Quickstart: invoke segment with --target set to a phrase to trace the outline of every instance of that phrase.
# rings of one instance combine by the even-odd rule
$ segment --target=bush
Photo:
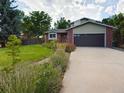
[[[37,80],[37,85],[35,93],[59,93],[60,89],[62,85],[61,83],[62,79],[61,76],[61,72],[55,68],[54,69],[53,65],[48,63],[48,64],[43,65],[42,70],[41,74],[40,72],[40,77],[38,81]]]
[[[75,45],[73,44],[67,44],[65,49],[65,53],[66,52],[70,53],[76,49]]]
[[[69,59],[69,55],[64,52],[65,51],[59,50],[57,51],[56,52],[51,58],[52,63],[54,67],[58,68],[58,69],[62,71],[60,72],[64,73],[66,70]]]
[[[51,49],[56,50],[57,46],[57,45],[56,41],[50,41],[48,42],[43,44],[43,46],[48,48]]]

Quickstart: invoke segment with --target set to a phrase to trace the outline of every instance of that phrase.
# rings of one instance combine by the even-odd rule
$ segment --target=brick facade
[[[71,43],[71,44],[74,44],[74,35],[73,35],[73,28],[72,29],[67,30],[67,33],[66,34],[67,36],[66,37],[63,37],[61,36],[62,35],[62,33],[57,33],[57,40],[58,42],[62,42],[64,40],[64,42]],[[106,47],[112,47],[112,41],[113,41],[113,28],[110,28],[110,27],[106,27]],[[45,42],[50,41],[48,40],[48,33],[47,34],[45,34]],[[62,39],[63,39],[63,40]],[[64,39],[65,39],[65,40]],[[66,40],[67,39],[67,40]]]
[[[107,27],[106,28],[106,47],[112,47],[113,35],[113,28]],[[70,43],[74,44],[74,38],[73,33],[73,29],[69,29],[67,32],[67,42]]]
[[[73,29],[69,29],[67,32],[67,43],[75,44],[74,43],[74,38],[73,33]]]
[[[57,42],[60,42],[61,40],[61,34],[59,33],[57,33]]]
[[[113,35],[113,29],[108,27],[106,27],[106,47],[112,47]]]

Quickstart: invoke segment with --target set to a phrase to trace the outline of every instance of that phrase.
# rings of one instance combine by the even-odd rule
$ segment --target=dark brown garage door
[[[75,34],[74,37],[74,41],[76,46],[90,46],[93,47],[91,46],[98,47],[104,47],[104,34]]]

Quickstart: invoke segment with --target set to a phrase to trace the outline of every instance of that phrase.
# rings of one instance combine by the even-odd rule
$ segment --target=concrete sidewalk
[[[61,93],[124,93],[124,52],[119,51],[117,50],[105,48],[87,48],[83,47],[85,48],[77,48],[76,51],[71,54],[70,59],[70,63],[69,68],[65,74],[63,82],[63,87],[61,91]]]

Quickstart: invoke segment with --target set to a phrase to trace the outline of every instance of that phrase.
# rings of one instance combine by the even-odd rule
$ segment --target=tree
[[[66,20],[65,17],[63,17],[59,20],[56,20],[58,21],[54,24],[55,28],[60,29],[65,29],[69,27],[70,27],[71,22],[69,21],[71,20]]]
[[[103,20],[102,22],[106,24],[114,26],[118,28],[117,31],[114,32],[114,41],[119,45],[124,43],[124,14],[121,13],[117,15],[113,15],[112,17],[104,19]]]
[[[21,20],[21,15],[24,13],[15,8],[18,6],[13,6],[13,2],[14,4],[15,0],[0,0],[0,30],[1,28],[0,35],[0,39],[2,43],[3,41],[3,45],[5,45],[5,41],[6,43],[8,37],[10,37],[8,36],[12,34],[19,35],[20,34],[20,30]]]
[[[8,50],[9,48],[8,55],[12,57],[13,64],[12,65],[16,64],[20,59],[19,56],[19,52],[20,54],[19,48],[21,44],[21,40],[16,37],[16,35],[10,35],[8,38],[7,46]]]
[[[23,23],[22,23],[24,30],[23,32],[29,36],[27,37],[38,37],[44,34],[44,32],[48,31],[49,30],[51,25],[50,24],[52,19],[51,18],[48,14],[43,11],[39,12],[40,11],[33,11],[32,14],[31,12],[29,16],[25,16],[23,20]]]
[[[23,19],[22,25],[23,31],[22,31],[27,38],[31,38],[29,37],[33,36],[32,25],[32,24],[31,20],[29,16],[25,16]]]

